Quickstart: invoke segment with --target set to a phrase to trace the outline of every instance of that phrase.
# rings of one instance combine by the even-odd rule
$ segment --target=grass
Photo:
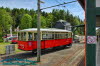
[[[9,45],[11,43],[9,42],[0,42],[0,46],[3,45]]]
[[[5,49],[6,51],[5,46],[11,44],[8,42],[9,43],[4,42],[6,43],[3,42],[1,43],[0,44],[0,54],[5,54]]]
[[[18,45],[16,43],[15,47],[15,51],[16,53],[21,52],[23,51],[18,49]]]
[[[0,54],[5,54],[6,48],[5,50],[5,46],[10,45],[11,45],[10,42],[1,42],[0,45]],[[15,44],[15,53],[22,52],[22,51],[17,48],[18,46],[19,45]]]

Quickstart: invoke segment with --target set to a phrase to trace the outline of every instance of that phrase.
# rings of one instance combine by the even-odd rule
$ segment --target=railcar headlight
[[[23,48],[24,48],[24,45],[20,44],[20,47]]]

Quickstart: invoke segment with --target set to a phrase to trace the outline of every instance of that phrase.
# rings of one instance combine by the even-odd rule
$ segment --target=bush
[[[0,33],[0,42],[3,42],[2,35]]]
[[[4,39],[0,38],[0,42],[3,42],[3,40]]]

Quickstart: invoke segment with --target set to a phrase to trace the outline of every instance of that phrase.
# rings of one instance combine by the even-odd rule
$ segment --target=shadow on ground
[[[1,57],[1,59],[4,59],[2,60],[7,59],[13,58],[26,59],[36,57],[37,55],[35,52],[33,55],[33,53],[29,51],[30,52],[21,53],[13,55],[12,55]],[[71,47],[62,48],[64,47],[58,47],[54,49],[49,48],[51,49],[42,50],[41,55],[43,55],[55,52],[60,51],[65,49],[69,49]]]

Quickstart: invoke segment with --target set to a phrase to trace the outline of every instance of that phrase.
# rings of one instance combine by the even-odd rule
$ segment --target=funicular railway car
[[[54,28],[50,29],[40,29],[41,33],[41,49],[44,49],[57,47],[62,46],[66,47],[67,46],[71,46],[72,44],[72,32],[67,30],[57,29],[52,29]],[[37,49],[37,37],[38,39],[37,34],[37,28],[31,28],[33,29],[28,29],[20,30],[18,33],[18,49],[19,49],[27,51],[33,51]]]

